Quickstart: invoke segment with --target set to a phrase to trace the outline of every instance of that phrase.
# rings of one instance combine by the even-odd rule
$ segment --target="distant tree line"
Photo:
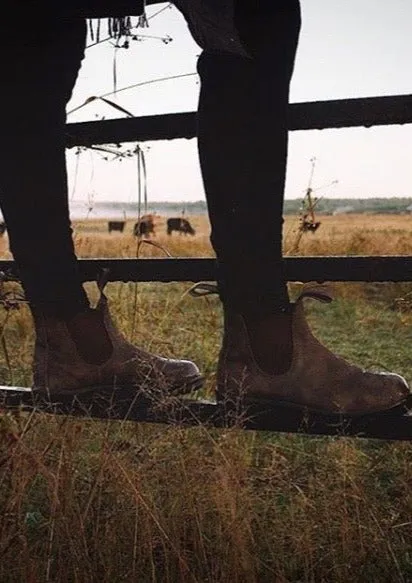
[[[316,204],[316,214],[336,214],[340,212],[348,214],[351,213],[355,214],[360,213],[392,214],[400,214],[408,212],[407,208],[412,206],[412,198],[401,197],[375,198],[359,199],[339,198],[333,199],[320,197]],[[285,200],[284,209],[284,214],[299,214],[302,204],[302,199],[292,199],[290,200]]]
[[[198,214],[203,214],[207,212],[206,202],[203,200],[189,202],[181,201],[180,202],[158,201],[148,202],[147,213],[170,214],[178,215],[185,214],[195,215]],[[101,206],[106,208],[110,207],[114,211],[120,214],[125,213],[130,216],[136,216],[138,212],[138,204],[134,202],[126,202],[115,201],[111,202],[96,202],[94,206],[98,209]],[[146,209],[141,208],[141,212],[146,214]]]
[[[323,215],[342,213],[350,214],[351,213],[402,214],[407,212],[411,212],[412,204],[412,198],[398,197],[357,199],[345,198],[324,198],[320,197],[316,204],[316,214]],[[192,215],[207,214],[207,208],[206,203],[203,199],[196,201],[189,202],[179,201],[181,202],[159,201],[149,202],[147,212],[152,213],[157,213],[161,215]],[[130,216],[136,216],[138,212],[138,207],[137,203],[129,202],[119,202],[113,202],[95,203],[96,208],[102,205],[120,213],[125,213]],[[298,215],[302,207],[303,198],[287,199],[284,204],[284,215]]]
[[[398,197],[377,198],[358,199],[340,198],[320,198],[316,204],[316,213],[326,215],[340,212],[351,213],[377,213],[382,214],[389,213],[399,214],[407,212],[408,207],[412,206],[412,198]],[[151,203],[150,206],[154,212],[161,212],[180,213],[184,210],[188,214],[202,214],[207,212],[206,202],[202,200],[185,203],[167,202]],[[302,198],[296,199],[287,199],[284,203],[284,215],[295,215],[299,214],[302,206]]]

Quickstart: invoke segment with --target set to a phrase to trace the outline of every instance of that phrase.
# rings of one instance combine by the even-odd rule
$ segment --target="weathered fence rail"
[[[295,103],[289,105],[289,130],[310,130],[332,128],[367,127],[378,125],[390,125],[412,123],[412,95],[401,95],[312,102]],[[189,112],[129,118],[67,124],[67,147],[136,141],[148,141],[184,138],[190,139],[196,137],[196,112]]]
[[[296,433],[311,435],[341,436],[390,440],[412,440],[412,417],[408,414],[394,417],[388,414],[352,419],[331,419],[299,412],[291,409],[279,407],[249,410],[242,414],[234,415],[212,401],[183,398],[172,401],[159,407],[138,400],[131,402],[129,391],[116,390],[116,394],[106,392],[91,396],[84,395],[78,398],[62,397],[56,402],[51,403],[34,398],[31,390],[23,387],[0,387],[0,405],[9,409],[17,408],[29,411],[35,410],[54,415],[67,415],[80,418],[109,419],[127,421],[174,424],[189,427],[204,426],[221,428],[233,426],[246,430],[269,431]]]
[[[288,257],[284,258],[286,278],[290,281],[308,282],[313,281],[321,282],[325,281],[378,282],[393,282],[412,281],[412,256],[316,256],[314,257]],[[158,282],[211,281],[216,280],[216,261],[211,258],[177,258],[135,259],[96,259],[79,259],[81,277],[83,282],[96,280],[96,276],[103,269],[108,269],[108,281]],[[0,270],[3,280],[18,280],[18,274],[14,262],[10,260],[1,260],[0,265]]]

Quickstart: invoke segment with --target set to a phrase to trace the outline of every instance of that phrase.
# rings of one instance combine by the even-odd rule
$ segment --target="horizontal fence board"
[[[412,95],[397,95],[391,96],[360,98],[312,102],[292,103],[289,107],[289,130],[307,130],[331,128],[366,127],[377,125],[387,125],[412,123]],[[196,137],[196,112],[186,112],[160,115],[67,124],[67,147],[86,146],[100,144],[117,143],[185,138],[189,139]]]
[[[66,415],[89,419],[106,419],[127,421],[159,423],[186,426],[194,426],[203,425],[220,428],[232,426],[247,430],[257,430],[296,433],[312,435],[345,436],[363,438],[374,438],[388,440],[412,440],[412,416],[407,414],[396,416],[390,413],[352,419],[330,420],[284,407],[255,409],[240,416],[226,413],[223,408],[212,401],[174,398],[170,403],[154,408],[146,402],[132,399],[126,390],[119,389],[109,392],[96,392],[75,397],[66,396],[56,397],[53,403],[34,397],[29,388],[0,386],[0,407],[12,409],[21,407],[25,410],[57,415]]]
[[[317,281],[388,282],[405,282],[412,281],[412,256],[319,256],[315,257],[285,257],[284,262],[287,281],[298,281],[302,282]],[[79,259],[79,268],[82,281],[94,281],[102,269],[109,269],[108,281],[160,282],[207,281],[216,281],[216,261],[211,258],[176,258],[138,259],[96,259]],[[0,264],[3,279],[19,279],[15,263],[10,260],[2,260]]]

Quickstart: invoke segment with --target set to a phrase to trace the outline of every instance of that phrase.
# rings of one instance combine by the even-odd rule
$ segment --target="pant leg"
[[[298,0],[235,0],[235,24],[241,39],[250,56],[244,57],[222,52],[203,50],[198,63],[201,85],[198,113],[198,136],[199,156],[211,223],[211,241],[217,257],[219,291],[223,303],[239,311],[271,311],[284,307],[288,302],[287,287],[282,268],[282,235],[284,190],[287,155],[287,114],[290,81],[292,74],[300,26],[300,9]]]
[[[27,18],[4,20],[0,26],[1,66],[4,85],[0,97],[2,115],[0,149],[0,205],[7,226],[11,251],[18,267],[24,289],[32,307],[37,307],[47,312],[74,313],[89,304],[79,277],[73,243],[69,216],[65,150],[66,105],[70,97],[84,53],[86,30],[86,22],[82,19],[58,19],[45,15],[31,13]]]

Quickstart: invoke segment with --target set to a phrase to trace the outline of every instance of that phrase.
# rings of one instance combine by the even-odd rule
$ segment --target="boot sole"
[[[350,420],[375,418],[384,417],[392,417],[397,418],[412,412],[412,394],[408,395],[403,401],[398,403],[392,407],[387,409],[365,412],[348,413],[342,412],[333,412],[327,411],[281,399],[262,399],[240,398],[236,401],[229,400],[217,392],[216,397],[216,403],[232,416],[236,412],[242,415],[252,416],[273,415],[285,415],[288,411],[292,414],[299,415],[304,418],[325,423],[340,424]]]
[[[37,395],[43,398],[45,397],[49,400],[53,400],[54,397],[65,396],[71,396],[76,397],[85,396],[89,396],[94,393],[95,395],[117,392],[124,394],[130,391],[133,398],[140,390],[142,399],[151,399],[150,395],[147,394],[148,390],[137,384],[132,384],[128,385],[124,384],[96,385],[78,388],[79,389],[66,389],[62,388],[57,391],[49,392],[42,388],[32,387],[33,395]],[[198,390],[204,385],[204,377],[197,375],[192,377],[188,377],[184,383],[170,386],[167,392],[162,388],[161,392],[171,396],[185,395]],[[151,387],[150,391],[155,390],[155,387]]]

